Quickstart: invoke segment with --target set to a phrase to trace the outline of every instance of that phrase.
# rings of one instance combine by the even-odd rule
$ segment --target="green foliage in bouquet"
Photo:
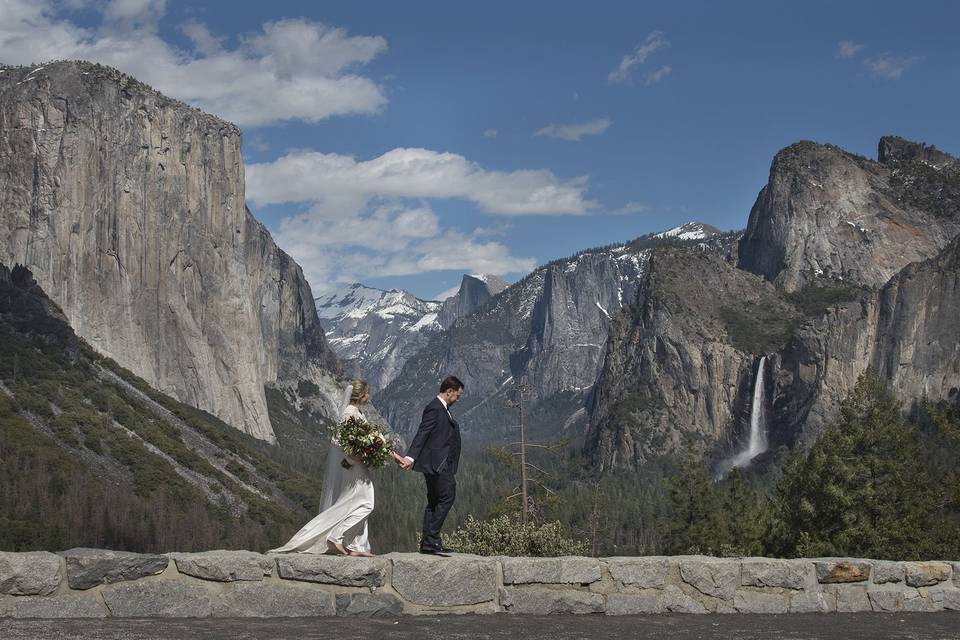
[[[386,436],[380,432],[377,426],[363,419],[354,417],[348,417],[339,424],[337,431],[337,440],[345,453],[349,456],[360,459],[363,464],[371,468],[378,468],[384,466],[388,459],[392,447]]]
[[[459,552],[481,555],[497,555],[550,557],[574,555],[587,555],[589,545],[584,541],[574,539],[559,521],[547,522],[528,521],[524,524],[518,515],[505,514],[486,520],[478,520],[469,514],[463,523],[454,533],[444,536],[444,543]]]

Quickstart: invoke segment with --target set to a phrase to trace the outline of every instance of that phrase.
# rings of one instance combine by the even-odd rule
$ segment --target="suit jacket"
[[[458,425],[439,398],[434,398],[424,410],[420,424],[406,455],[414,459],[413,469],[418,472],[428,474],[437,474],[441,472],[456,473],[460,457],[461,441]]]

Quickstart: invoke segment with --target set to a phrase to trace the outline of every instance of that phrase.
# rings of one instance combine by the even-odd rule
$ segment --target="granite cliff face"
[[[331,374],[338,366],[318,321],[312,295],[299,266],[276,246],[266,229],[245,208],[241,133],[235,126],[165,97],[115,70],[87,63],[60,62],[32,68],[2,68],[0,87],[0,260],[28,265],[43,288],[63,310],[78,335],[164,393],[202,409],[261,439],[274,440],[264,394],[264,384],[291,387],[304,378],[322,389],[316,408],[330,413],[337,392]]]
[[[776,443],[791,444],[796,441],[805,445],[811,443],[835,415],[841,401],[852,389],[859,375],[871,368],[908,409],[918,399],[957,401],[960,386],[960,237],[956,237],[938,256],[926,261],[910,264],[897,274],[881,290],[863,290],[853,300],[836,305],[801,328],[785,349],[773,357],[774,412],[773,423]]]
[[[689,444],[706,450],[720,444],[728,448],[742,434],[758,358],[783,346],[801,317],[798,311],[781,297],[773,286],[758,276],[739,270],[715,254],[680,248],[659,248],[654,250],[640,286],[638,300],[618,315],[612,324],[601,375],[596,385],[586,446],[593,454],[601,470],[635,467],[659,455],[676,453]]]
[[[516,380],[524,379],[528,383],[527,421],[534,433],[555,438],[561,434],[579,436],[586,420],[585,401],[599,375],[611,317],[634,298],[651,250],[659,244],[684,244],[709,248],[729,247],[734,237],[704,226],[698,234],[688,239],[648,236],[628,243],[590,250],[545,265],[491,299],[488,303],[435,336],[407,365],[380,397],[390,423],[401,432],[416,428],[424,404],[434,393],[444,374],[458,375],[468,388],[455,413],[466,431],[479,438],[497,438],[515,429],[515,412],[505,406]]]
[[[618,317],[610,333],[603,370],[594,395],[587,448],[602,469],[634,467],[659,454],[676,454],[689,443],[717,461],[745,440],[753,386],[761,383],[769,390],[767,431],[771,446],[809,445],[835,416],[840,403],[867,369],[875,371],[907,408],[919,398],[956,401],[960,384],[960,317],[958,305],[960,270],[960,162],[934,148],[893,137],[880,140],[880,163],[859,158],[831,146],[800,143],[781,151],[774,160],[769,183],[760,193],[737,252],[738,269],[709,255],[672,250],[656,250],[640,290],[637,304]],[[769,379],[755,380],[759,357],[769,357]]]
[[[396,378],[407,361],[428,343],[430,337],[448,327],[459,318],[468,315],[506,287],[507,283],[497,276],[481,275],[464,275],[458,292],[443,302],[423,300],[404,290],[386,291],[356,284],[318,298],[316,302],[318,313],[328,329],[327,336],[330,345],[341,359],[347,372],[366,379],[376,394]]]
[[[480,275],[464,274],[458,293],[443,301],[437,320],[440,326],[445,329],[452,325],[455,321],[472,313],[493,297],[508,287],[509,283],[496,275]]]
[[[801,142],[780,151],[773,160],[768,183],[761,191],[751,212],[739,251],[739,267],[765,277],[785,291],[796,291],[823,275],[878,289],[907,264],[933,257],[960,231],[960,220],[956,214],[960,201],[960,164],[948,155],[926,146],[887,136],[880,141],[879,163],[857,156],[830,145]]]

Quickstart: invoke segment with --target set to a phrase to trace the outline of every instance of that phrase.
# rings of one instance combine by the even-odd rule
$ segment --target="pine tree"
[[[716,536],[719,524],[717,499],[706,466],[695,452],[690,451],[685,456],[679,468],[669,482],[669,498],[670,504],[664,552],[671,554],[704,553],[703,554],[719,553],[719,542]]]
[[[798,454],[787,465],[777,491],[775,528],[769,544],[775,553],[791,556],[849,556],[907,559],[936,556],[935,524],[940,517],[939,490],[932,481],[923,459],[914,427],[903,418],[899,404],[871,372],[862,376],[848,398],[842,403],[838,419],[828,427],[806,455]]]

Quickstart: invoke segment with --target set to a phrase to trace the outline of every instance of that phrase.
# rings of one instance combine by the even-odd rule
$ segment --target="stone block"
[[[710,558],[692,558],[680,560],[680,574],[683,581],[692,586],[705,595],[726,600],[732,600],[740,580],[740,560],[721,560]]]
[[[612,558],[607,562],[612,577],[625,586],[635,586],[643,589],[652,588],[661,588],[665,585],[667,576],[671,565],[671,560],[667,557],[640,557],[636,558]]]
[[[286,579],[354,587],[378,587],[385,584],[389,563],[386,558],[367,558],[336,556],[296,554],[284,554],[275,556],[280,578]]]
[[[840,560],[825,559],[813,561],[818,582],[822,584],[830,584],[864,582],[869,579],[871,571],[871,565],[869,561],[855,560]]]
[[[210,591],[202,584],[171,580],[156,579],[119,583],[105,587],[101,593],[112,617],[176,617],[180,618],[207,617],[212,616],[213,598]]]
[[[956,611],[960,611],[960,589],[946,589],[942,592],[943,598],[943,607],[948,610]]]
[[[336,610],[338,616],[361,617],[392,617],[402,615],[404,607],[402,600],[395,595],[381,592],[377,593],[355,592],[357,593],[340,593],[336,595]]]
[[[872,611],[872,607],[865,586],[849,586],[839,585],[831,590],[836,594],[836,611],[840,613],[855,613]]]
[[[162,573],[166,568],[169,561],[167,557],[161,555],[143,554],[120,551],[80,548],[75,548],[58,554],[65,558],[67,581],[71,589],[84,590],[100,585],[133,580]]]
[[[36,595],[48,595],[57,590],[62,579],[61,557],[47,552],[0,552],[0,594],[5,594],[21,596]]]
[[[208,552],[183,554],[169,554],[174,560],[178,571],[182,574],[206,580],[221,582],[250,581],[262,581],[264,577],[272,574],[274,563],[273,559],[264,555],[246,551],[212,551]]]
[[[868,591],[868,595],[873,611],[880,612],[899,612],[903,611],[905,595],[905,591],[901,589],[877,589]]]
[[[789,560],[758,558],[744,558],[741,563],[741,574],[740,585],[756,587],[775,587],[799,590],[814,583],[813,565],[807,560]]]
[[[921,612],[925,613],[938,612],[944,610],[944,603],[942,591],[933,592],[926,589],[919,589],[915,590],[910,590],[906,592],[903,604],[903,611],[908,612]]]
[[[873,568],[872,573],[873,583],[878,585],[883,584],[894,584],[903,582],[905,579],[905,567],[903,562],[889,561],[872,561]]]
[[[392,587],[408,602],[429,606],[448,606],[471,605],[497,600],[498,564],[496,560],[486,558],[463,556],[448,558],[425,556],[406,557],[401,555],[394,559]]]
[[[789,593],[767,592],[741,589],[737,591],[734,597],[734,608],[741,613],[780,614],[790,612],[791,599]]]
[[[650,590],[637,594],[611,594],[607,595],[605,614],[610,615],[633,615],[662,613],[659,591]]]
[[[952,573],[952,569],[951,565],[945,562],[905,562],[906,584],[912,587],[929,587],[950,580]]]
[[[291,583],[263,583],[238,581],[227,586],[213,599],[211,614],[216,617],[262,617],[267,618],[333,616],[336,612],[333,593],[327,592],[321,588]]]
[[[600,594],[569,589],[555,590],[532,587],[507,587],[501,589],[501,604],[505,611],[512,613],[536,615],[603,613],[604,609],[604,596]]]
[[[814,590],[807,590],[790,593],[790,613],[824,613],[831,612],[836,610],[836,599],[835,594],[827,594]]]
[[[565,557],[563,558],[505,558],[501,560],[505,584],[530,584],[534,583],[549,584],[591,584],[600,580],[601,576],[601,569],[599,560],[589,558]]]
[[[660,596],[661,609],[665,612],[680,613],[705,614],[710,612],[702,603],[683,592],[681,589],[673,585],[668,585],[663,590]]]
[[[17,598],[13,604],[12,617],[19,618],[65,619],[82,618],[106,618],[107,610],[97,597],[90,595],[71,595],[40,597],[25,597]]]

